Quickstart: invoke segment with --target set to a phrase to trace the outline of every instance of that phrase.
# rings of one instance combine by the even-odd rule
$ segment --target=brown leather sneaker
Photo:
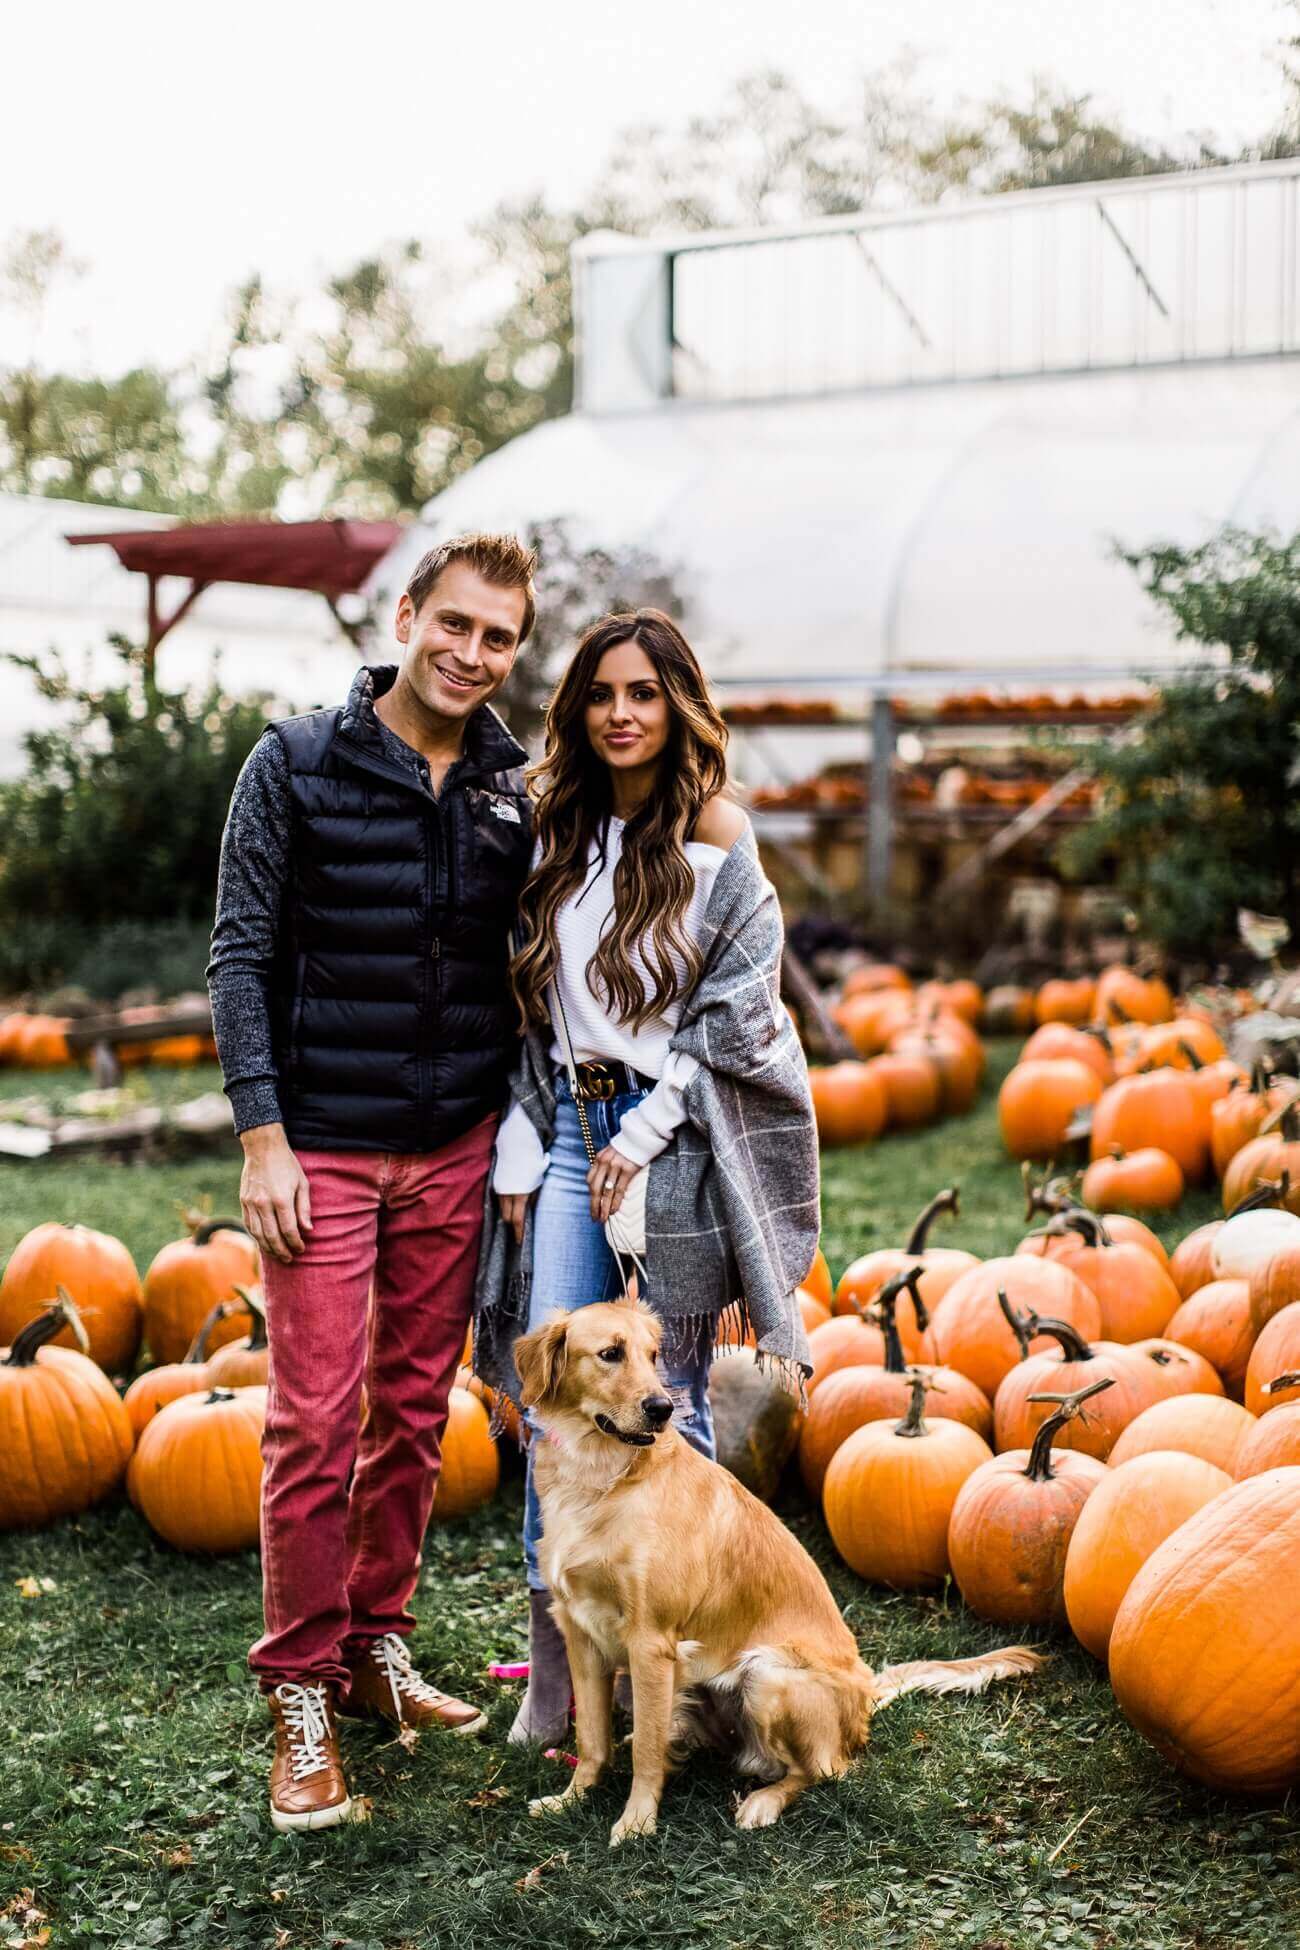
[[[275,1731],[275,1751],[270,1780],[270,1806],[272,1825],[281,1832],[323,1829],[350,1819],[351,1802],[340,1759],[335,1722],[335,1690],[331,1685],[282,1683],[266,1696]]]
[[[478,1708],[445,1694],[422,1678],[413,1666],[403,1638],[389,1634],[371,1643],[367,1654],[350,1665],[350,1685],[339,1701],[339,1712],[348,1716],[381,1718],[398,1727],[441,1730],[460,1736],[475,1735],[487,1727],[486,1717]]]

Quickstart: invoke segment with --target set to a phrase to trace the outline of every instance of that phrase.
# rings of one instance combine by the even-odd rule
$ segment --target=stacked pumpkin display
[[[1165,1210],[1178,1204],[1186,1187],[1205,1181],[1213,1172],[1224,1179],[1226,1209],[1293,1155],[1300,1202],[1300,1117],[1283,1133],[1259,1136],[1271,1118],[1283,1116],[1285,1090],[1258,1072],[1253,1078],[1231,1059],[1209,1014],[1193,1004],[1179,1012],[1164,981],[1143,979],[1127,968],[1111,967],[1093,982],[1045,984],[1036,1001],[1040,1021],[999,1093],[999,1119],[1005,1147],[1021,1160],[1050,1160],[1064,1155],[1070,1133],[1087,1119],[1090,1160],[1081,1188],[1085,1204],[1101,1212]]]
[[[1272,1793],[1300,1779],[1300,1611],[1292,1604],[1300,1521],[1300,1217],[1262,1204],[1194,1232],[1170,1256],[1139,1220],[1104,1220],[1057,1193],[1035,1200],[1052,1208],[1048,1225],[1027,1235],[1013,1255],[952,1270],[879,1254],[881,1280],[863,1260],[846,1270],[836,1292],[854,1312],[811,1335],[816,1360],[799,1460],[841,1556],[863,1577],[904,1589],[934,1588],[949,1574],[972,1611],[1003,1624],[1069,1627],[1093,1655],[1108,1659],[1118,1703],[1139,1731],[1192,1776],[1222,1789]],[[1251,1705],[1262,1682],[1271,1706],[1263,1716]]]
[[[68,1069],[89,1059],[70,1050],[67,1035],[74,1019],[36,1012],[11,1011],[0,1017],[0,1065],[44,1071]],[[155,1064],[164,1067],[187,1067],[216,1060],[216,1045],[210,1034],[184,1034],[120,1046],[120,1061],[127,1067]],[[146,1021],[159,1014],[156,1006],[120,1010],[121,1021]]]
[[[214,1553],[245,1549],[257,1543],[269,1355],[257,1250],[239,1221],[190,1213],[187,1236],[160,1249],[142,1282],[123,1243],[87,1227],[47,1223],[19,1241],[0,1280],[0,1530],[37,1525],[86,1510],[125,1483],[131,1500],[159,1535],[178,1549]],[[452,1392],[435,1517],[445,1521],[479,1507],[498,1487],[499,1460],[484,1402],[459,1385]],[[144,1341],[154,1362],[119,1392],[110,1377],[127,1380]]]
[[[857,1057],[809,1071],[820,1140],[825,1147],[870,1142],[889,1129],[913,1129],[970,1109],[976,1100],[985,1067],[985,1050],[976,1029],[985,1005],[981,989],[972,981],[932,982],[916,987],[901,969],[889,964],[869,964],[850,973],[832,1014],[853,1045]]]

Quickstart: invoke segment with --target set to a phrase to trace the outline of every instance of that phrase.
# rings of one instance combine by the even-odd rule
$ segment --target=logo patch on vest
[[[510,800],[491,795],[487,798],[492,815],[507,823],[520,824],[521,820],[517,806]]]

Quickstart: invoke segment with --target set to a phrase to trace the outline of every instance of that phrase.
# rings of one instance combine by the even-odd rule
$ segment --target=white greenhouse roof
[[[693,639],[715,679],[945,690],[982,682],[1070,683],[1155,672],[1187,655],[1114,548],[1202,541],[1220,522],[1300,530],[1300,362],[1278,358],[908,388],[748,404],[669,403],[637,412],[579,413],[543,425],[479,464],[438,498],[374,573],[372,588],[393,596],[430,541],[471,527],[516,529],[563,517],[581,540],[646,549],[677,574]]]

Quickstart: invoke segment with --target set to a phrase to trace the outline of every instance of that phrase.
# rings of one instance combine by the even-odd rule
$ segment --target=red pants
[[[414,1621],[406,1606],[418,1579],[421,1543],[433,1501],[449,1395],[466,1336],[480,1238],[483,1196],[497,1120],[494,1115],[439,1151],[423,1155],[299,1152],[311,1191],[312,1230],[304,1253],[288,1265],[267,1259],[264,1266],[270,1358],[261,1521],[265,1631],[248,1658],[265,1691],[282,1682],[342,1682],[348,1663],[382,1634],[409,1632]],[[365,1423],[359,1429],[362,1382],[368,1399]]]

